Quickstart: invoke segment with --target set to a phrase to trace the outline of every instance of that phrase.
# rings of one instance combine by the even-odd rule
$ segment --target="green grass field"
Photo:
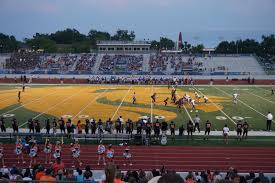
[[[17,94],[21,86],[0,85],[0,116],[4,116],[7,126],[11,126],[10,120],[14,117],[18,120],[20,127],[26,127],[26,121],[31,118],[40,120],[43,126],[45,118],[59,118],[62,116],[66,118],[70,118],[75,122],[80,119],[83,123],[85,118],[92,118],[106,120],[109,118],[117,119],[121,114],[125,120],[129,118],[135,121],[142,116],[154,117],[157,116],[163,116],[169,122],[173,119],[178,126],[183,124],[185,126],[190,118],[194,118],[197,113],[201,117],[203,127],[206,120],[210,120],[213,125],[213,130],[221,130],[226,122],[232,130],[235,126],[236,121],[240,120],[248,122],[251,130],[264,130],[266,123],[266,115],[268,111],[275,114],[275,96],[271,96],[270,86],[186,86],[181,86],[177,88],[177,92],[178,96],[183,96],[186,92],[194,99],[194,91],[198,92],[201,96],[206,95],[209,99],[208,103],[204,104],[202,100],[197,105],[198,112],[192,111],[189,105],[186,103],[180,112],[175,105],[169,102],[169,106],[164,106],[163,100],[167,97],[170,97],[170,90],[165,86],[132,86],[124,85],[120,86],[114,85],[87,85],[79,86],[69,85],[65,86],[35,85],[27,86],[26,90],[21,96],[21,102],[17,102]],[[232,97],[233,92],[240,94],[238,104],[233,104]],[[152,105],[150,97],[153,92],[157,93],[157,101],[156,105]],[[134,91],[136,94],[137,104],[132,104],[132,98]]]

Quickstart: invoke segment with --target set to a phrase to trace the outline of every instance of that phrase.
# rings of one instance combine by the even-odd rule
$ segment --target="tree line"
[[[112,35],[108,32],[101,31],[95,30],[90,30],[87,35],[80,33],[77,29],[67,29],[54,32],[56,33],[45,34],[37,33],[31,38],[26,38],[22,41],[18,41],[14,36],[11,36],[0,33],[0,52],[13,52],[21,48],[26,46],[34,50],[41,49],[48,53],[54,53],[58,52],[63,53],[88,53],[92,49],[96,50],[96,45],[97,41],[107,40],[122,41],[134,41],[136,36],[134,31],[124,30],[120,29],[116,31],[116,33]],[[259,42],[253,39],[249,39],[233,41],[221,41],[216,48],[216,53],[233,54],[239,53],[240,54],[249,54],[254,53],[260,56],[267,55],[274,55],[275,47],[275,38],[273,34],[268,36],[262,36],[262,40]],[[168,49],[169,50],[175,48],[175,42],[170,39],[165,37],[161,37],[160,40],[155,40],[151,41],[151,49],[154,50]],[[204,46],[203,44],[196,45],[192,45],[185,41],[182,45],[183,52],[190,53],[202,53]]]

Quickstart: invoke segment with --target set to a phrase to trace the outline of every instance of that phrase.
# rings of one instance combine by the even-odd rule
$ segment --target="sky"
[[[0,32],[14,36],[19,40],[32,37],[36,32],[43,33],[48,33],[67,28],[74,28],[78,30],[82,33],[86,34],[92,29],[106,31],[113,33],[118,29],[126,29],[135,31],[137,40],[149,39],[150,40],[157,40],[161,37],[168,37],[176,41],[180,31],[183,35],[183,40],[193,43],[203,43],[207,46],[211,47],[221,40],[229,40],[249,38],[260,39],[261,35],[275,33],[275,0],[0,0]]]

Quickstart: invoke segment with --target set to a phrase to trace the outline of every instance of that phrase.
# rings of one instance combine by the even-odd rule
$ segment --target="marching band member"
[[[107,161],[109,162],[113,162],[114,158],[114,149],[112,148],[112,144],[110,144],[106,152]]]
[[[102,143],[102,141],[100,141],[100,144],[98,146],[98,151],[97,149],[98,153],[98,161],[97,165],[100,165],[101,158],[102,160],[104,165],[106,165],[105,160],[105,151],[106,151],[105,147]]]
[[[46,139],[44,148],[44,152],[46,155],[45,164],[46,164],[48,163],[46,162],[51,163],[51,159],[52,145],[49,140],[50,139]]]
[[[15,154],[17,155],[18,165],[20,163],[19,159],[21,159],[23,164],[25,164],[24,158],[23,155],[23,148],[22,139],[20,138],[18,138],[16,144]]]
[[[30,169],[32,167],[32,163],[36,164],[36,160],[38,151],[38,147],[35,141],[34,141],[31,147],[29,155],[31,159],[30,162],[30,167],[29,165]]]
[[[57,141],[55,146],[55,150],[53,156],[55,159],[62,157],[61,156],[62,147],[60,143],[60,141]]]
[[[80,160],[80,145],[76,139],[73,144],[72,142],[71,145],[71,149],[73,160],[74,158],[73,166],[73,168],[75,164],[78,163],[80,167],[82,164],[82,162]]]
[[[3,169],[5,167],[4,160],[4,150],[3,145],[4,144],[0,143],[0,157],[2,164]]]
[[[126,148],[125,146],[125,152],[124,150],[123,156],[125,160],[125,163],[122,165],[126,166],[128,162],[129,167],[130,166],[132,166],[131,160],[132,156],[130,152],[130,149],[128,145],[126,144],[125,143]]]

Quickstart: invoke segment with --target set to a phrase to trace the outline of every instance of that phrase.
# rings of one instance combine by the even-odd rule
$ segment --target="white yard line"
[[[126,98],[126,97],[130,91],[132,87],[132,85],[128,90],[121,102],[119,106],[117,108],[111,119],[112,120],[113,120],[121,106],[122,106],[123,103]]]
[[[65,103],[66,101],[78,94],[84,90],[83,88],[82,90],[80,90],[76,93],[75,93],[72,95],[71,95],[63,100],[57,103],[51,107],[49,108],[45,111],[39,114],[32,118],[33,119],[35,119],[49,111],[53,109],[61,104]],[[24,126],[27,122],[28,124],[28,121],[25,122],[18,127],[20,127]]]
[[[194,122],[190,114],[184,104],[183,103],[183,108],[184,106],[185,111],[187,114],[192,123],[194,124]],[[172,84],[173,89],[175,89],[173,85]],[[176,95],[178,96],[177,92]],[[181,98],[181,97],[180,96],[180,98]]]
[[[253,95],[266,101],[270,103],[275,104],[275,102],[269,100],[260,96],[248,91],[245,91],[248,93]]]
[[[252,107],[239,99],[237,99],[237,100],[247,107],[251,109],[262,116],[266,119],[266,115],[265,115]],[[231,95],[225,91],[216,87],[213,85],[212,84],[213,87],[222,92],[229,96],[233,96]],[[273,119],[272,122],[275,122]]]
[[[16,111],[16,110],[21,108],[27,105],[41,100],[42,99],[47,97],[58,92],[59,91],[54,91],[56,92],[53,92],[45,96],[40,97],[30,101],[25,104],[19,106],[4,113],[0,114],[0,116],[5,115],[3,114],[7,114],[11,112]]]
[[[74,119],[79,115],[89,106],[100,97],[107,92],[108,89],[104,90],[104,92],[102,92],[94,98],[85,106],[71,119],[73,120]]]
[[[208,98],[208,101],[216,106],[217,109],[222,113],[232,122],[236,125],[236,122],[229,116],[221,109],[220,109],[218,105],[217,107],[217,104],[213,102]],[[194,89],[199,92],[203,95],[204,95],[202,92],[193,86]]]

